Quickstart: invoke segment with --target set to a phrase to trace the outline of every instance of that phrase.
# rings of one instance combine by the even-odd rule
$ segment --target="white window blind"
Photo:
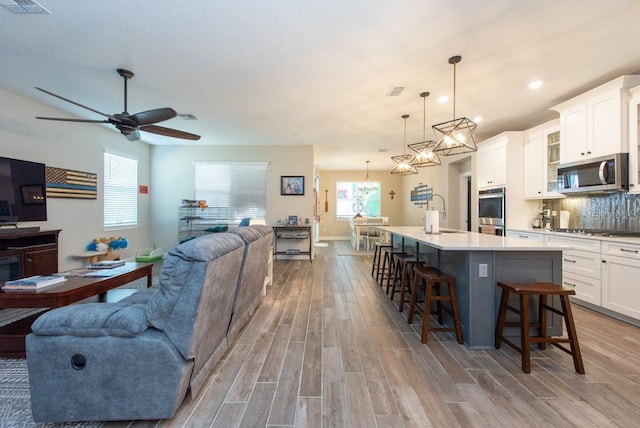
[[[128,226],[137,225],[137,195],[138,161],[136,160],[108,153],[104,153],[104,227]]]
[[[208,207],[228,207],[229,222],[239,222],[244,218],[266,218],[266,183],[267,163],[259,163],[229,162],[225,163],[211,162],[197,162],[195,166],[195,199],[200,200],[206,200]]]

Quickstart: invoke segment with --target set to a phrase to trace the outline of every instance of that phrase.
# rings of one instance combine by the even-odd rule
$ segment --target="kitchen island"
[[[507,237],[446,229],[437,234],[426,234],[423,228],[416,226],[382,226],[378,228],[389,233],[393,246],[416,253],[430,266],[438,267],[441,271],[456,278],[456,290],[463,332],[464,343],[471,349],[485,349],[494,348],[494,333],[500,297],[500,293],[496,285],[497,281],[526,282],[550,282],[562,284],[562,251],[571,248]],[[556,314],[550,314],[547,335],[562,335],[562,318]],[[537,319],[537,307],[532,299],[531,311],[532,319]],[[519,331],[514,328],[508,335],[519,336]],[[559,301],[554,300],[553,305],[559,305]],[[514,300],[513,305],[517,307],[518,303]]]

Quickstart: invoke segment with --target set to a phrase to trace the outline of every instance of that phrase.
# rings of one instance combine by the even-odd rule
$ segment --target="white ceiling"
[[[123,84],[115,69],[127,68],[136,74],[129,84],[128,111],[134,113],[164,106],[197,116],[198,122],[175,118],[159,124],[201,135],[201,140],[195,142],[141,133],[148,144],[251,145],[314,145],[320,169],[363,170],[368,159],[372,170],[391,170],[390,157],[403,152],[403,114],[411,114],[407,122],[407,144],[423,140],[423,104],[419,93],[427,90],[427,138],[433,138],[431,124],[453,119],[453,103],[438,104],[437,97],[453,93],[453,68],[447,59],[455,54],[463,57],[457,68],[456,116],[484,117],[477,130],[480,140],[506,130],[522,130],[557,116],[548,109],[558,103],[620,75],[640,73],[640,0],[408,0],[399,2],[362,0],[179,1],[151,0],[39,0],[51,14],[14,14],[0,7],[0,87],[60,110],[61,117],[103,118],[33,89],[38,86],[103,112],[118,113],[123,111]],[[77,127],[79,132],[91,133],[96,124],[50,122],[51,127]],[[405,86],[404,92],[395,98],[385,96],[391,86]],[[535,92],[526,87],[533,79],[544,79],[544,86]]]

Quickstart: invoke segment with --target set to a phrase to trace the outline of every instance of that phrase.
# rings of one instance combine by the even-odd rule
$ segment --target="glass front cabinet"
[[[557,192],[557,170],[560,158],[560,149],[561,145],[560,128],[559,120],[555,119],[530,129],[525,132],[526,136],[524,151],[524,169],[525,173],[524,186],[524,193],[525,199],[543,199],[562,198],[565,196]]]
[[[640,153],[640,85],[631,89],[630,90],[630,96],[628,113],[629,115],[629,187],[630,193],[640,194],[640,163],[639,159]]]

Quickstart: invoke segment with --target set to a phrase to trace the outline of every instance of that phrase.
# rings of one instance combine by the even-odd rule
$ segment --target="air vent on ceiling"
[[[401,86],[392,86],[387,93],[386,96],[397,96],[401,94],[405,88]]]
[[[389,151],[389,149],[387,148],[382,148],[378,149],[378,152],[381,153],[385,153]]]
[[[185,120],[198,120],[196,116],[192,114],[188,113],[184,114],[178,114],[179,117]]]
[[[13,13],[45,14],[49,14],[51,13],[39,4],[32,0],[0,0],[0,4]]]

